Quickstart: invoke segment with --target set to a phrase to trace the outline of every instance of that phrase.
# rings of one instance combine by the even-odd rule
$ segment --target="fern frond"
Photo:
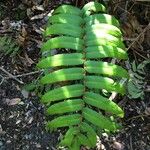
[[[132,62],[130,70],[129,69],[130,75],[130,79],[127,85],[128,93],[127,97],[128,96],[131,99],[135,99],[139,98],[143,99],[145,94],[145,87],[146,83],[145,79],[146,71],[145,73],[146,65],[147,67],[149,63],[150,65],[150,59],[148,59],[142,62],[138,65],[137,66],[135,62],[136,61]]]
[[[15,57],[19,51],[20,48],[15,41],[15,39],[14,41],[11,37],[5,36],[4,37],[0,37],[0,51],[1,51],[6,55],[10,55],[11,57]]]
[[[69,127],[60,143],[61,146],[65,146],[69,148],[69,150],[79,150],[82,145],[93,149],[96,144],[96,132],[94,127],[111,131],[116,131],[119,126],[115,120],[112,120],[113,116],[122,118],[124,114],[123,110],[114,102],[109,100],[109,98],[103,96],[103,89],[109,93],[116,92],[121,94],[125,94],[125,87],[117,81],[121,78],[129,78],[128,72],[125,69],[118,65],[106,62],[106,58],[126,59],[128,58],[122,38],[122,33],[119,27],[119,23],[116,18],[106,14],[97,14],[100,13],[105,13],[106,11],[105,7],[101,4],[97,2],[88,2],[81,10],[75,7],[67,5],[63,5],[57,8],[49,19],[47,28],[46,28],[44,33],[46,41],[42,46],[41,50],[44,54],[43,58],[38,62],[37,67],[46,69],[45,74],[40,80],[40,83],[48,87],[46,91],[41,98],[41,102],[47,104],[47,115],[57,115],[55,119],[47,122],[47,129],[53,131],[60,127]],[[49,52],[54,49],[61,51],[56,54],[49,56]],[[63,49],[67,49],[64,54]],[[50,83],[51,90],[48,88]]]

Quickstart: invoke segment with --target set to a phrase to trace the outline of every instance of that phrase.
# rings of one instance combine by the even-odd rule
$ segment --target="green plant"
[[[91,148],[96,146],[96,130],[99,128],[115,132],[121,126],[115,122],[115,118],[117,116],[122,118],[124,114],[123,110],[116,104],[104,96],[103,88],[104,90],[110,93],[115,91],[121,94],[125,94],[125,87],[117,81],[121,78],[129,78],[127,71],[120,66],[110,63],[104,62],[109,58],[127,59],[127,54],[125,51],[125,47],[122,41],[121,32],[119,29],[119,22],[112,16],[105,14],[105,7],[99,3],[95,2],[90,2],[84,6],[81,10],[75,7],[68,5],[63,5],[57,8],[49,19],[48,26],[46,29],[44,34],[47,40],[42,46],[43,57],[37,65],[38,68],[42,68],[46,70],[45,76],[40,79],[41,84],[48,86],[46,93],[41,98],[41,102],[47,105],[47,115],[56,115],[56,118],[51,121],[48,121],[46,126],[48,130],[53,131],[60,127],[68,127],[67,131],[60,143],[60,145],[65,146],[72,150],[79,150],[81,145],[90,147]],[[60,49],[56,54],[50,56],[50,52],[55,49]],[[101,12],[100,15],[96,13]]]
[[[0,51],[2,52],[6,55],[8,55],[8,54],[12,57],[16,56],[19,50],[19,46],[17,44],[12,38],[7,36],[2,36],[4,37],[0,37]]]
[[[144,91],[146,82],[145,79],[146,74],[145,69],[146,65],[150,63],[150,60],[146,60],[142,62],[138,65],[137,66],[134,60],[132,64],[131,62],[131,68],[129,70],[130,76],[130,80],[128,82],[127,87],[128,91],[128,95],[127,96],[131,99],[135,99],[139,98],[143,99],[144,97]]]

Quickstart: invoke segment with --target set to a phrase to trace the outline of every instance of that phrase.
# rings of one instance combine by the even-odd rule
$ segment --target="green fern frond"
[[[95,147],[96,143],[96,132],[93,126],[111,131],[116,131],[119,127],[118,123],[111,119],[111,116],[119,117],[123,118],[124,114],[123,110],[114,102],[109,100],[109,98],[103,95],[104,88],[108,93],[117,92],[121,94],[125,94],[125,87],[119,83],[120,78],[129,78],[128,72],[125,69],[118,65],[107,62],[105,58],[115,58],[124,60],[128,58],[122,38],[122,33],[119,28],[119,21],[110,15],[105,14],[106,10],[102,4],[95,2],[90,2],[84,6],[81,10],[73,6],[67,5],[63,5],[57,8],[49,19],[47,28],[46,28],[44,33],[46,41],[42,46],[41,51],[45,53],[57,48],[58,53],[50,56],[48,53],[39,62],[36,66],[42,69],[51,69],[51,72],[46,71],[45,75],[40,79],[40,83],[46,86],[51,84],[53,88],[51,89],[47,88],[47,90],[41,98],[41,102],[47,105],[47,115],[57,115],[55,119],[47,122],[47,129],[51,131],[55,130],[60,127],[68,127],[67,131],[60,143],[61,146],[65,146],[72,150],[79,150],[82,145],[91,148]],[[68,50],[65,53],[63,48]]]
[[[10,55],[11,57],[15,57],[19,51],[20,48],[19,47],[15,41],[10,37],[6,36],[2,37],[0,37],[0,51],[4,53],[6,55]]]
[[[145,88],[146,81],[145,80],[145,76],[146,74],[145,69],[147,64],[150,64],[150,59],[148,59],[142,62],[138,65],[136,65],[135,61],[132,62],[131,67],[129,71],[130,75],[130,79],[127,85],[128,93],[128,97],[131,99],[135,99],[139,98],[143,99],[145,94],[144,90]]]

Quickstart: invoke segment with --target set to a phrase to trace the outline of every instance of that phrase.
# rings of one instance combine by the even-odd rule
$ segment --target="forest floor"
[[[23,1],[15,0],[6,0],[0,2],[0,37],[5,36],[12,37],[20,47],[20,52],[15,57],[11,57],[0,50],[0,150],[55,150],[63,131],[58,129],[57,132],[50,133],[46,132],[44,125],[46,119],[44,113],[44,106],[40,104],[38,96],[35,92],[28,92],[21,87],[37,79],[41,72],[36,70],[35,66],[40,57],[40,47],[43,39],[41,30],[45,27],[47,19],[47,14],[52,10],[61,4],[66,3],[75,5],[79,7],[83,7],[84,1],[72,0],[21,0]],[[125,110],[125,117],[119,121],[123,124],[123,128],[117,133],[109,135],[105,133],[103,133],[95,149],[100,150],[150,150],[150,73],[150,67],[147,65],[145,69],[143,93],[143,98],[139,97],[135,99],[127,96],[121,97],[116,96],[115,100]],[[105,1],[108,6],[108,12],[120,20],[121,26],[123,33],[129,56],[128,64],[132,65],[135,60],[135,65],[137,65],[146,60],[150,59],[150,2],[134,0],[112,0],[111,2]]]

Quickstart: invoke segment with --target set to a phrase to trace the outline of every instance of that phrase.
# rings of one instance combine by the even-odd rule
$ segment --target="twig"
[[[132,136],[130,136],[130,150],[133,150],[132,141]]]
[[[150,114],[139,114],[141,115],[134,116],[131,118],[127,119],[127,121],[131,121],[129,120],[140,118],[149,116]]]
[[[0,74],[1,80],[0,85],[4,82],[5,78],[1,75]]]
[[[2,79],[2,81],[0,83],[1,85],[2,83],[5,79],[11,79],[11,78],[15,80],[21,84],[23,84],[23,82],[16,78],[23,77],[35,74],[41,73],[44,71],[42,70],[36,71],[22,74],[18,75],[13,75],[4,69],[5,68],[0,67],[0,71],[1,69],[6,75],[7,73],[8,77],[3,77],[0,75]]]
[[[129,46],[127,49],[127,52],[135,43],[136,42],[137,42],[139,38],[140,38],[142,34],[146,32],[146,31],[150,26],[150,22],[143,30],[135,39]]]
[[[76,0],[76,2],[75,6],[77,7],[78,3],[78,0]]]
[[[37,71],[26,73],[19,75],[14,76],[18,78],[19,77],[23,77],[31,75],[36,74],[43,72],[43,70],[38,70],[40,71]]]
[[[147,58],[136,51],[134,52],[145,60],[147,59]]]
[[[18,79],[13,75],[7,71],[2,67],[0,67],[1,72],[2,71],[10,77],[8,78],[11,78],[15,80],[21,84],[23,84],[23,82]]]

